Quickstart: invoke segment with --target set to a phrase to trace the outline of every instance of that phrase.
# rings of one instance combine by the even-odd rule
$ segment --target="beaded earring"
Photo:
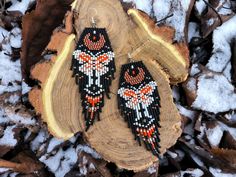
[[[160,145],[159,132],[158,128],[160,127],[159,121],[160,109],[160,99],[156,82],[153,79],[151,75],[141,60],[137,62],[131,62],[122,66],[121,71],[118,93],[118,106],[124,119],[128,122],[128,127],[132,129],[132,133],[134,134],[135,138],[141,146],[141,140],[143,141],[147,149],[152,151],[153,154],[159,157],[159,151]]]
[[[100,120],[99,115],[104,105],[104,92],[109,99],[109,87],[114,76],[115,69],[114,54],[105,28],[97,28],[94,20],[92,17],[92,27],[88,28],[85,28],[81,35],[76,48],[73,53],[72,62],[71,68],[73,72],[73,78],[75,75],[76,84],[78,84],[82,102],[83,112],[85,118],[86,124],[86,132],[93,123],[95,119]]]

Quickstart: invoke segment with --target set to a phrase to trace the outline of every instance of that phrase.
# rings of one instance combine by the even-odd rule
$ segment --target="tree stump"
[[[161,100],[160,129],[161,148],[160,150],[162,154],[177,141],[182,132],[181,127],[181,118],[173,102],[172,93],[169,84],[184,81],[188,73],[188,51],[187,47],[184,43],[172,44],[172,38],[175,31],[168,27],[156,27],[154,23],[147,15],[140,11],[132,9],[128,11],[129,16],[124,12],[120,3],[118,0],[81,0],[74,3],[72,9],[73,15],[71,11],[67,17],[66,25],[68,29],[72,22],[71,18],[74,14],[74,27],[76,31],[76,35],[72,34],[67,34],[61,31],[54,33],[48,46],[47,49],[57,51],[57,55],[53,56],[50,61],[39,62],[31,71],[32,77],[40,81],[42,88],[35,88],[30,92],[29,97],[32,104],[47,124],[50,132],[55,136],[59,138],[67,139],[73,136],[77,131],[82,131],[87,141],[104,159],[115,163],[118,167],[136,171],[144,170],[158,160],[151,152],[146,150],[144,146],[139,146],[123,118],[120,115],[117,105],[117,91],[121,65],[128,62],[127,53],[130,53],[134,60],[142,60],[157,83]],[[112,81],[110,99],[105,98],[105,103],[100,116],[102,121],[95,121],[94,125],[85,133],[85,126],[84,117],[81,110],[80,97],[77,86],[70,70],[72,53],[75,48],[75,44],[84,28],[91,26],[91,20],[92,16],[96,21],[98,27],[106,27],[115,55],[115,61],[117,70],[115,74],[115,79]]]

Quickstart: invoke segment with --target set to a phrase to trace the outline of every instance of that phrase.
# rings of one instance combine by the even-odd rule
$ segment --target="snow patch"
[[[215,29],[213,33],[213,54],[210,59],[207,65],[208,68],[214,71],[219,72],[223,72],[223,71],[226,67],[226,65],[230,62],[231,56],[231,48],[230,44],[232,39],[236,37],[236,15],[229,20],[224,23],[220,26]]]
[[[14,134],[15,134],[13,130],[13,129],[17,127],[14,125],[12,126],[8,126],[4,131],[3,135],[0,139],[0,145],[3,146],[8,146],[13,147],[17,144],[17,140],[14,138]]]
[[[47,132],[41,129],[36,138],[32,141],[31,140],[31,144],[30,146],[32,150],[33,151],[34,151],[38,150],[43,142],[46,141],[46,140],[49,136]]]
[[[216,168],[210,167],[209,170],[212,174],[214,177],[236,177],[236,175],[234,174],[227,173],[223,173],[222,170]]]
[[[200,156],[195,155],[194,153],[190,153],[191,158],[192,158],[197,165],[201,167],[204,167],[204,164],[199,157]]]
[[[207,7],[206,3],[202,0],[197,0],[195,3],[195,8],[199,16],[200,15],[203,13],[203,12]],[[205,1],[208,2],[208,0]]]
[[[196,91],[197,87],[196,89],[196,79],[194,78],[189,78],[189,79],[186,86],[187,86],[188,90],[192,91]]]
[[[102,157],[94,150],[90,147],[86,145],[78,145],[76,148],[78,152],[82,152],[83,151],[93,156],[94,158],[99,159]]]
[[[178,103],[176,105],[181,115],[182,114],[184,116],[189,118],[192,119],[196,117],[196,111],[193,111],[188,109],[184,107]]]
[[[55,155],[48,158],[47,154],[42,156],[39,160],[49,167],[50,170],[54,173],[56,177],[64,177],[66,173],[70,171],[73,166],[77,161],[77,159],[78,159],[76,150],[73,148],[69,148],[65,151],[61,150],[63,149],[61,147],[58,152]]]
[[[65,141],[60,139],[54,138],[52,138],[49,143],[47,150],[48,153],[52,151],[55,147],[63,143]]]
[[[28,85],[28,84],[23,81],[22,84],[22,94],[25,94],[29,92],[29,91],[33,88]]]
[[[193,64],[190,70],[190,76],[194,76],[199,73],[200,73],[200,70],[198,64]]]
[[[29,6],[31,2],[35,1],[33,0],[23,0],[21,1],[14,1],[15,3],[8,8],[7,11],[19,11],[23,14],[25,14],[25,13]]]
[[[151,166],[147,169],[147,172],[150,174],[152,174],[157,172],[157,167],[154,165],[153,165]]]
[[[218,147],[218,145],[219,145],[223,135],[223,131],[219,125],[215,126],[217,127],[207,129],[206,131],[206,135],[208,140],[212,147]]]
[[[7,168],[0,167],[0,174],[4,172],[6,172],[10,170],[11,169]]]
[[[14,95],[10,95],[10,97],[6,100],[4,101],[7,103],[15,104],[19,102],[20,96],[16,94],[12,94]]]
[[[207,75],[203,74],[205,75],[200,76],[198,81],[198,85],[197,96],[196,100],[193,102],[192,107],[206,111],[216,113],[228,111],[228,110],[236,108],[236,95],[234,91],[234,87],[233,86],[224,75],[216,75],[218,74]]]
[[[210,18],[207,22],[206,24],[209,26],[212,26],[214,24],[215,20],[215,18]]]
[[[2,94],[6,92],[12,92],[17,91],[21,89],[20,85],[18,84],[21,80],[21,75],[20,62],[19,60],[15,61],[11,61],[12,48],[11,47],[10,43],[12,40],[12,45],[13,45],[17,46],[16,42],[13,41],[19,41],[20,32],[19,28],[13,28],[10,33],[3,30],[0,27],[0,34],[1,32],[4,36],[4,38],[2,37],[0,37],[1,39],[0,40],[2,44],[2,49],[0,52],[0,81],[1,79],[0,86],[0,94]],[[17,36],[15,40],[15,38],[14,35]]]
[[[15,28],[13,28],[12,32],[11,30],[10,39],[10,45],[14,48],[21,48],[21,43],[22,45],[21,38],[22,38],[21,35],[21,29],[17,27]]]
[[[186,0],[182,1],[176,0],[154,0],[153,7],[154,14],[157,20],[157,21],[161,20],[170,15],[169,12],[173,13],[173,16],[168,18],[165,20],[165,24],[174,28],[175,30],[175,35],[174,40],[179,41],[185,40],[184,39],[184,31],[186,19],[186,14],[188,10],[191,0]],[[172,9],[174,10],[169,10]]]
[[[200,37],[199,26],[197,23],[193,22],[189,22],[188,29],[188,44],[190,42],[193,37]]]
[[[181,176],[190,175],[193,177],[202,177],[204,174],[202,170],[198,169],[195,169],[191,170],[187,170],[179,172],[181,173]]]
[[[131,3],[131,2],[135,4],[136,8],[141,10],[145,12],[149,15],[151,14],[152,5],[152,1],[148,0],[123,0],[123,2]]]

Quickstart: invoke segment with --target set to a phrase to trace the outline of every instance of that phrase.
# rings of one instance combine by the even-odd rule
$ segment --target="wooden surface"
[[[161,146],[161,155],[174,144],[181,133],[181,123],[180,116],[173,102],[172,93],[169,84],[169,76],[173,83],[182,81],[187,77],[188,61],[188,54],[187,47],[183,44],[172,45],[171,40],[174,31],[168,27],[160,28],[154,28],[154,23],[144,14],[136,10],[129,10],[130,17],[124,12],[120,3],[118,0],[81,0],[74,4],[75,18],[74,26],[78,35],[69,35],[62,32],[58,32],[54,34],[50,43],[47,48],[57,50],[57,55],[52,57],[50,61],[37,64],[32,71],[32,76],[41,82],[41,89],[35,88],[30,94],[30,100],[37,111],[47,123],[49,130],[54,136],[65,139],[71,138],[75,132],[83,131],[87,141],[105,160],[113,162],[119,167],[131,170],[140,171],[146,169],[158,159],[135,141],[133,135],[117,109],[117,91],[121,65],[127,62],[127,53],[130,52],[134,60],[142,60],[150,71],[158,86],[161,99],[161,110],[160,123],[162,127],[160,130]],[[112,81],[110,99],[105,98],[105,105],[101,114],[101,121],[96,121],[94,125],[90,128],[88,132],[84,132],[85,126],[83,116],[81,112],[80,97],[77,86],[70,70],[71,58],[75,45],[75,41],[78,40],[80,34],[85,27],[89,27],[92,16],[97,21],[97,27],[106,27],[115,55],[116,68],[115,79]]]

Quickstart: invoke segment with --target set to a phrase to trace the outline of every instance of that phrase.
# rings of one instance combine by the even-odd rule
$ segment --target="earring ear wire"
[[[91,26],[94,28],[96,28],[96,22],[93,16],[91,19]]]
[[[133,60],[130,53],[126,54],[128,55],[128,62],[130,63],[135,61]]]

